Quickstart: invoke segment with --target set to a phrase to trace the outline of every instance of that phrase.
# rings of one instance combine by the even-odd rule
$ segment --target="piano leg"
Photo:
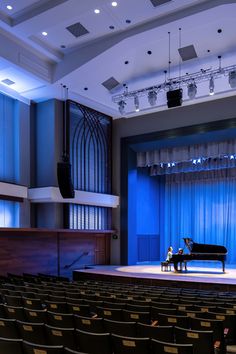
[[[223,259],[222,264],[222,269],[224,273],[225,271],[225,261]]]
[[[178,268],[178,262],[173,262],[174,264],[174,269],[177,273],[179,271]]]

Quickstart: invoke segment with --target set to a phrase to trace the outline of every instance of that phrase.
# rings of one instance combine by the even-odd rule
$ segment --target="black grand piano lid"
[[[204,253],[223,254],[227,254],[227,250],[226,247],[220,245],[206,244],[195,243],[191,238],[183,238],[185,244],[191,253]]]

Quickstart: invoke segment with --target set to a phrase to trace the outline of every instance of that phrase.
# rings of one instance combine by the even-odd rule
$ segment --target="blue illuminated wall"
[[[18,147],[19,143],[19,131],[18,118],[16,113],[17,105],[16,101],[9,97],[0,94],[0,181],[4,182],[13,183],[19,183],[19,151]],[[19,203],[0,199],[0,227],[14,227],[19,226]]]
[[[138,251],[137,256],[137,262],[156,261],[160,259],[160,218],[161,214],[160,203],[160,186],[159,181],[155,178],[150,178],[148,169],[139,168],[137,171],[137,187],[138,187],[136,192],[137,196],[137,220],[136,224],[137,232],[137,247]]]

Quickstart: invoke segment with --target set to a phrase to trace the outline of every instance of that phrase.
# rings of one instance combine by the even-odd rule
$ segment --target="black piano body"
[[[223,246],[218,245],[202,244],[196,243],[190,238],[183,238],[184,242],[190,253],[186,254],[173,254],[170,262],[174,264],[174,268],[177,272],[183,268],[181,266],[179,269],[178,264],[182,264],[183,262],[187,262],[193,260],[199,260],[220,261],[222,264],[222,269],[224,273],[225,271],[225,262],[227,253],[227,249]]]

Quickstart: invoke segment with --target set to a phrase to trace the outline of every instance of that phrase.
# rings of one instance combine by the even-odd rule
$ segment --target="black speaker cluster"
[[[71,164],[68,162],[59,162],[57,165],[57,172],[58,184],[60,192],[63,198],[74,198],[75,196],[74,188],[73,185],[71,177]]]
[[[168,108],[170,108],[180,106],[182,105],[182,93],[183,95],[182,89],[175,89],[177,90],[172,90],[167,92],[167,104]]]

